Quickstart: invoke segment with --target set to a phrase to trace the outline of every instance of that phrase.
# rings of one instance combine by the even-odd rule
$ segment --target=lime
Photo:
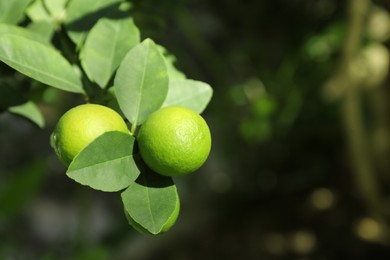
[[[67,165],[69,165],[75,156],[85,147],[99,136],[106,132],[113,131],[119,131],[125,133],[129,133],[126,123],[118,113],[107,107],[95,104],[83,104],[69,110],[60,118],[52,135],[52,144],[59,158]]]
[[[177,107],[173,106],[160,109],[150,115],[140,129],[138,136],[138,143],[141,156],[145,163],[153,170],[161,175],[170,176],[178,176],[187,174],[195,171],[205,162],[209,154],[211,147],[211,138],[210,131],[206,122],[200,115],[193,111],[183,107]]]

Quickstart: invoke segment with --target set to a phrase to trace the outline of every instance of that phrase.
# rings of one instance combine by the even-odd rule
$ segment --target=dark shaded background
[[[214,97],[204,115],[210,126],[213,137],[213,148],[208,161],[197,173],[176,180],[182,204],[180,216],[175,226],[166,234],[155,236],[139,234],[129,226],[123,213],[123,208],[117,194],[102,193],[77,184],[65,176],[65,170],[50,147],[49,136],[59,116],[70,107],[82,102],[78,97],[53,90],[40,105],[49,125],[42,130],[25,120],[6,113],[0,114],[0,259],[262,259],[390,259],[390,251],[387,227],[390,212],[388,150],[386,128],[378,142],[369,143],[375,177],[378,183],[374,188],[379,191],[381,209],[379,213],[372,206],[357,175],[353,153],[349,150],[351,129],[344,125],[343,94],[327,90],[325,86],[337,69],[342,59],[344,42],[349,30],[347,1],[329,0],[232,0],[228,1],[178,0],[155,1],[135,0],[133,10],[136,23],[141,29],[142,38],[150,37],[163,45],[177,57],[177,65],[188,77],[208,82],[214,89]],[[389,81],[388,77],[374,88],[361,90],[360,111],[367,140],[374,138],[377,125],[386,126],[390,118],[387,106]],[[371,38],[365,26],[361,44],[362,48],[372,43],[382,43],[389,48],[389,39]],[[374,1],[377,7],[388,16],[389,1]],[[378,109],[374,109],[379,94],[384,105]]]

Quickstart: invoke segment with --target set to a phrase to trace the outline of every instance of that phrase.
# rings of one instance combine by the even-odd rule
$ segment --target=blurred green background
[[[175,226],[165,234],[154,236],[140,234],[129,226],[117,195],[96,191],[78,184],[66,177],[65,170],[50,147],[49,137],[60,115],[72,106],[84,102],[78,96],[51,89],[43,94],[39,105],[48,124],[43,130],[26,120],[4,112],[0,116],[0,259],[314,259],[390,259],[390,121],[389,90],[390,2],[359,0],[225,0],[172,0],[160,1],[132,0],[135,23],[141,30],[143,38],[149,37],[165,46],[178,59],[176,64],[188,77],[208,82],[214,89],[214,97],[203,115],[210,126],[213,138],[213,148],[207,163],[197,172],[184,178],[175,178],[182,204],[180,216]]]

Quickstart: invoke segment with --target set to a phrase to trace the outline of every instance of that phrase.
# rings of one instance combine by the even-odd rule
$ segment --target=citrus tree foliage
[[[53,88],[83,96],[87,102],[98,103],[111,107],[123,115],[129,121],[131,136],[118,132],[109,132],[99,137],[78,154],[70,165],[66,173],[68,177],[83,185],[106,192],[120,192],[124,204],[125,214],[130,224],[151,234],[158,234],[164,231],[167,224],[177,212],[179,201],[176,187],[172,179],[152,172],[140,161],[135,143],[137,129],[151,113],[163,107],[177,105],[202,113],[211,99],[212,89],[208,84],[187,78],[183,73],[175,68],[171,54],[151,39],[142,39],[140,30],[136,25],[131,14],[131,3],[120,0],[0,0],[0,98],[0,107],[2,112],[7,112],[23,116],[41,127],[45,125],[44,117],[34,99],[29,96],[21,85],[27,81],[44,84],[48,89]],[[11,84],[7,79],[10,74],[15,79]]]

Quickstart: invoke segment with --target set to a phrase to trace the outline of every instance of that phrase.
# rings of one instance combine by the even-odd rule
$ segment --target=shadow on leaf
[[[134,159],[138,168],[141,172],[135,182],[140,185],[151,188],[162,188],[171,186],[175,185],[172,178],[171,177],[163,176],[155,172],[146,165],[141,158],[139,154],[140,153],[134,153]],[[138,150],[134,147],[134,151]]]
[[[70,22],[66,26],[69,31],[77,32],[81,32],[88,31],[95,25],[98,20],[104,17],[111,19],[121,19],[129,17],[129,14],[126,12],[118,10],[120,3],[115,3],[110,5],[109,5],[100,9],[83,16],[80,18]]]

